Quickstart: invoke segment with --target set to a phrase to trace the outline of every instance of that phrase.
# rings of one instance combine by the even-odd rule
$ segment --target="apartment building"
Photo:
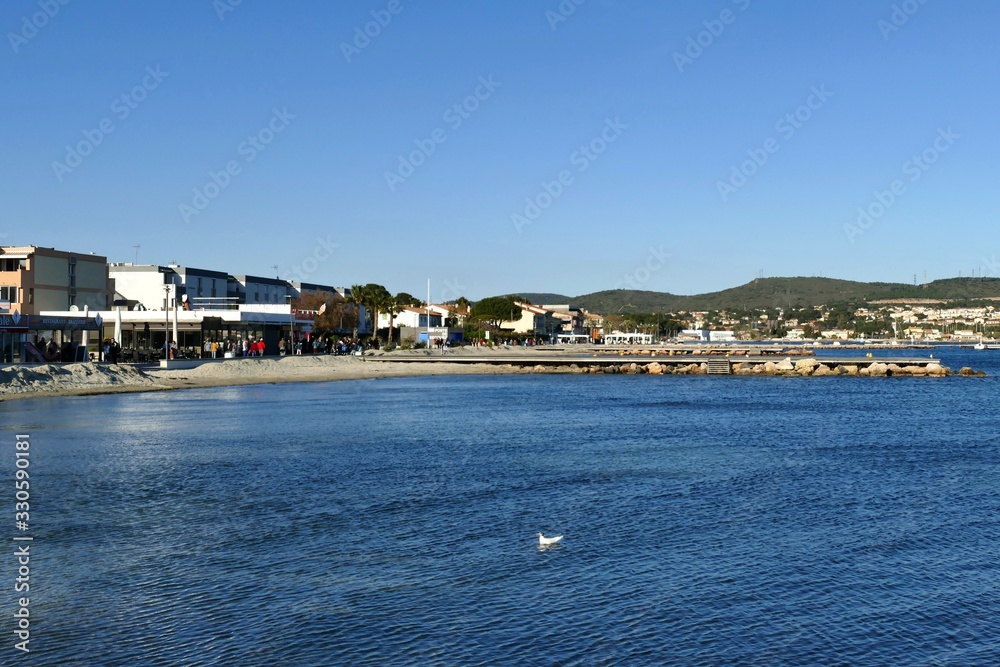
[[[113,280],[109,276],[106,257],[92,254],[77,253],[36,246],[0,246],[0,311],[16,312],[22,315],[35,315],[43,311],[65,311],[77,309],[105,310],[109,308],[114,290]]]

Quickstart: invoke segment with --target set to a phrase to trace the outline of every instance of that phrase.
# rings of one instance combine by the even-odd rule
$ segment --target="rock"
[[[764,372],[768,374],[774,374],[778,371],[777,366],[774,362],[768,361],[763,366]]]
[[[862,368],[858,368],[857,373],[858,376],[862,376],[866,377],[871,375],[871,372],[869,367],[860,367]]]
[[[659,362],[654,362],[647,365],[646,368],[647,373],[657,375],[663,374],[663,367]]]
[[[974,370],[970,367],[962,367],[959,371],[960,376],[966,377],[974,375]]]
[[[935,376],[943,376],[947,374],[944,367],[937,363],[931,363],[926,366],[926,371],[928,375]]]
[[[795,366],[792,362],[790,358],[786,358],[774,366],[777,371],[791,371],[795,370]]]
[[[820,364],[813,358],[805,358],[797,360],[794,364],[794,369],[797,371],[804,369],[814,370],[813,369]]]
[[[845,374],[849,376],[855,377],[859,375],[859,368],[857,365],[849,364],[840,367]]]
[[[869,375],[875,377],[885,377],[888,373],[888,367],[885,363],[877,362],[872,364],[868,367]]]
[[[913,365],[909,365],[901,368],[900,370],[901,374],[912,376],[923,376],[927,375],[927,371],[925,367]]]
[[[632,373],[637,373],[639,368],[638,364],[633,362],[629,366],[629,371]]]
[[[818,377],[832,375],[830,367],[824,364],[819,364],[813,371],[812,375]]]

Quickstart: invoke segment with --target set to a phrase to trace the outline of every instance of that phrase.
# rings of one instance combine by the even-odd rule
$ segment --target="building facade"
[[[109,275],[106,257],[91,254],[77,253],[36,246],[0,246],[0,311],[34,316],[44,310],[105,309],[110,305],[114,287]]]

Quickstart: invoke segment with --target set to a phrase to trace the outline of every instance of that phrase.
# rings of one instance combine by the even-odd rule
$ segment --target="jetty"
[[[598,348],[580,352],[551,347],[522,351],[518,349],[495,352],[485,350],[481,353],[464,350],[460,353],[453,351],[419,351],[415,354],[393,353],[363,357],[367,362],[406,363],[478,364],[516,367],[539,371],[608,374],[701,375],[846,376],[890,377],[895,376],[926,376],[937,377],[951,375],[953,371],[938,359],[930,357],[815,356],[809,353],[751,353],[747,350],[738,355],[733,349],[721,354],[716,349],[667,353],[660,349],[610,351]],[[978,375],[983,373],[962,368],[959,375]]]

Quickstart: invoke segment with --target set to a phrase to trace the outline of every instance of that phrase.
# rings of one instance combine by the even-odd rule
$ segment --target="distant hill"
[[[608,290],[572,297],[548,293],[523,293],[519,295],[535,304],[570,304],[598,314],[698,311],[729,309],[748,309],[813,306],[901,299],[929,299],[945,301],[1000,299],[1000,278],[955,278],[939,280],[922,285],[899,283],[871,283],[812,277],[756,279],[744,285],[716,292],[696,295],[676,295],[668,293],[636,290]]]
[[[551,293],[522,293],[512,296],[517,296],[528,301],[532,304],[537,305],[548,304],[553,305],[575,303],[574,298],[563,295]]]

